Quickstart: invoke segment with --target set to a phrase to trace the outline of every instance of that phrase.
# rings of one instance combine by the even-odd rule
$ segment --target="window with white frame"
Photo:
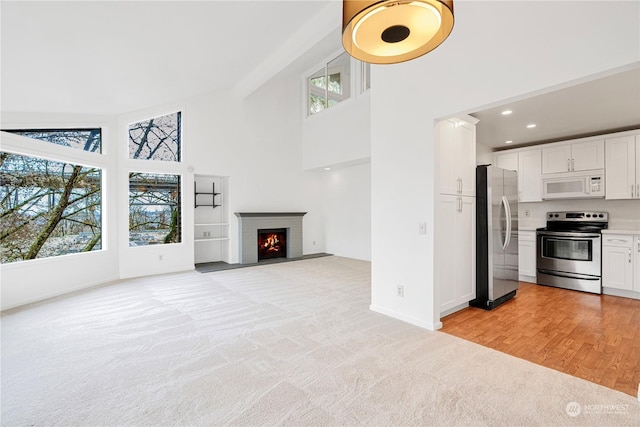
[[[175,173],[175,166],[171,166],[168,162],[181,162],[182,124],[181,111],[156,117],[129,125],[129,159],[152,161],[154,166],[150,167],[148,162],[144,168],[147,172],[129,171],[129,247],[177,243],[182,242],[182,176]]]
[[[327,63],[324,67],[307,78],[308,108],[308,115],[312,115],[335,105],[347,99],[351,96],[351,65],[350,56],[345,52]]]
[[[31,156],[2,150],[0,159],[0,261],[6,263],[52,257],[74,253],[102,250],[102,168],[46,158],[42,156]],[[101,129],[76,130],[70,129],[33,130],[7,131],[46,142],[92,152],[100,151]]]

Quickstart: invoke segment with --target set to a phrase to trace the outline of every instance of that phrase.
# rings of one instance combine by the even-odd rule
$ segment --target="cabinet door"
[[[536,236],[535,232],[521,231],[519,234],[519,251],[518,255],[519,261],[519,275],[521,276],[536,277]]]
[[[524,202],[535,202],[542,201],[541,151],[540,149],[520,152],[518,160],[518,181],[519,201]]]
[[[513,170],[518,172],[519,168],[518,161],[518,152],[514,153],[495,154],[495,163],[497,167],[504,169]]]
[[[634,271],[633,286],[633,290],[636,292],[640,292],[640,235],[634,237],[634,246],[633,246],[635,253],[633,260]]]
[[[438,199],[438,225],[435,231],[435,237],[437,250],[435,252],[435,263],[437,274],[438,297],[440,305],[440,313],[456,306],[455,289],[455,274],[457,267],[458,258],[455,242],[455,234],[456,220],[459,203],[459,197],[452,195],[440,195]]]
[[[436,124],[437,163],[439,172],[438,174],[439,180],[439,192],[442,194],[458,194],[459,190],[459,178],[455,166],[457,161],[456,156],[456,146],[455,142],[456,136],[456,129],[453,123],[447,120],[442,120]]]
[[[475,196],[475,182],[476,160],[475,135],[475,125],[464,123],[460,123],[457,128],[457,138],[456,159],[455,163],[457,174],[461,178],[462,191],[461,195],[468,196]]]
[[[605,166],[605,157],[604,140],[596,140],[598,141],[593,141],[578,143],[572,145],[572,171],[581,171],[599,169],[603,169]]]
[[[635,138],[635,173],[636,193],[636,197],[640,199],[640,135],[636,135]]]
[[[626,290],[633,290],[633,270],[632,248],[626,247],[603,246],[602,251],[603,256],[602,261],[602,286],[605,287]]]
[[[438,227],[436,231],[436,239],[437,245],[436,260],[438,295],[440,303],[440,313],[468,302],[476,297],[475,278],[475,198],[449,195],[440,195],[438,207]]]
[[[460,197],[460,211],[456,216],[455,236],[456,246],[456,264],[455,268],[456,276],[455,280],[457,305],[468,302],[476,297],[475,272],[476,272],[475,263],[475,235],[476,199],[473,197]]]
[[[542,149],[542,174],[565,172],[570,171],[571,167],[571,145],[562,145],[560,146],[548,147]]]
[[[606,150],[605,187],[605,195],[606,199],[632,199],[636,193],[636,165],[638,162],[636,156],[636,144],[634,136],[607,139],[605,143]]]

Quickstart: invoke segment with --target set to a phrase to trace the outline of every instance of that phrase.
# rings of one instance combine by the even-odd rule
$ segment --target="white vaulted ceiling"
[[[340,8],[332,1],[145,1],[61,2],[1,1],[1,31],[2,111],[21,112],[116,114],[157,105],[198,94],[221,90],[235,90],[241,96],[246,96],[321,39],[340,24]]]

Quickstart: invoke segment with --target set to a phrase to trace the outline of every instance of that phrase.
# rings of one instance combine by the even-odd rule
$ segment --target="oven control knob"
[[[591,214],[586,214],[586,217],[589,218],[591,217]],[[594,216],[595,218],[595,213]]]
[[[560,216],[557,214],[555,214],[555,217],[557,218]]]
[[[552,218],[553,216],[553,214],[549,214],[549,217]]]
[[[597,215],[601,218],[602,218],[605,216],[602,214]]]

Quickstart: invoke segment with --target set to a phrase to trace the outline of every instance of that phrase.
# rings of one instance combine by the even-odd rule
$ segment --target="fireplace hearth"
[[[279,229],[260,229],[257,231],[258,257],[258,261],[266,259],[277,258],[287,258],[287,229],[283,228]]]

